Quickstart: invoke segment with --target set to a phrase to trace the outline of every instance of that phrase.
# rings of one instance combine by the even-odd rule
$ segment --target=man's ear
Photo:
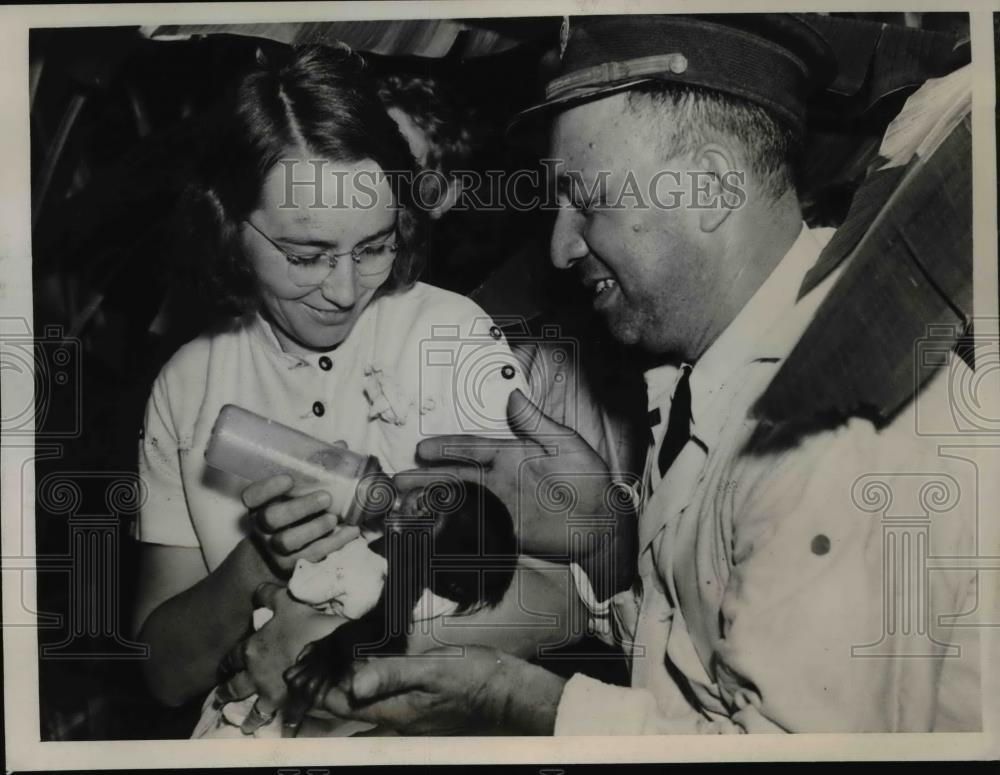
[[[733,204],[745,202],[745,194],[740,187],[739,181],[745,181],[745,175],[741,175],[737,165],[735,156],[726,146],[716,143],[708,143],[699,148],[694,158],[695,163],[692,173],[691,187],[688,193],[692,200],[692,209],[698,212],[699,224],[702,231],[708,233],[713,232],[721,226],[735,208]]]
[[[429,210],[428,214],[431,220],[438,220],[455,206],[462,192],[462,183],[460,179],[449,175],[450,176],[446,176],[447,182],[447,188],[444,196],[440,202],[433,208]]]

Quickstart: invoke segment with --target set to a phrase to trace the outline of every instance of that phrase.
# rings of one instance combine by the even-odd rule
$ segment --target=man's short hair
[[[627,92],[626,102],[629,109],[637,115],[650,106],[660,108],[653,131],[661,142],[665,158],[695,151],[700,144],[720,138],[735,140],[743,147],[750,173],[759,180],[762,192],[776,199],[795,185],[795,170],[801,150],[801,139],[797,133],[762,107],[749,101],[713,90],[671,83],[653,83],[640,86]],[[664,117],[662,110],[667,110],[670,116]]]

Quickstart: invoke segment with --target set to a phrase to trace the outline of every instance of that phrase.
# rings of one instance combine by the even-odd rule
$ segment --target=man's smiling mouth
[[[603,278],[596,283],[594,287],[594,294],[595,298],[600,296],[613,288],[617,287],[618,283],[612,278]]]

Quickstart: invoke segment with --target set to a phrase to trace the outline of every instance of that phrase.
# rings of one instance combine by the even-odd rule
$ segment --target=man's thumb
[[[352,680],[351,693],[356,700],[368,700],[379,696],[396,692],[406,688],[406,684],[396,659],[390,658],[374,659],[356,669]]]
[[[539,440],[539,437],[554,436],[564,437],[568,434],[573,434],[572,430],[548,417],[519,389],[514,389],[508,397],[507,410],[508,420],[511,430],[519,437]]]

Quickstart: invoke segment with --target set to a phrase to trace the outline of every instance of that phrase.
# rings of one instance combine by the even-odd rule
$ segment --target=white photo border
[[[445,745],[438,739],[394,738],[338,738],[279,740],[249,740],[43,742],[39,739],[38,638],[33,627],[4,626],[3,635],[7,770],[162,768],[313,766],[391,764],[782,761],[805,760],[991,759],[1000,756],[997,733],[1000,728],[1000,632],[984,629],[983,668],[984,732],[972,734],[802,734],[789,736],[600,738],[449,738]],[[28,88],[28,30],[34,27],[58,27],[347,19],[383,19],[561,15],[586,13],[691,12],[696,4],[679,0],[617,0],[613,2],[516,0],[477,2],[438,0],[431,2],[136,4],[102,5],[14,6],[0,7],[0,46],[4,65],[0,70],[0,153],[3,159],[0,181],[0,318],[32,318]],[[974,74],[973,128],[975,295],[976,318],[995,323],[985,336],[997,343],[997,180],[993,14],[999,8],[987,0],[967,0],[943,4],[919,0],[881,0],[878,11],[966,11],[970,12]],[[34,576],[15,562],[35,545],[33,512],[34,479],[20,474],[34,452],[31,446],[2,445],[3,622],[15,622],[36,609]],[[868,2],[825,2],[810,10],[806,2],[748,2],[700,0],[697,12],[752,11],[872,11]],[[1000,558],[1000,520],[985,521],[983,542]],[[26,397],[14,395],[9,380],[2,383],[4,402],[22,403]],[[1000,611],[1000,590],[987,588],[989,611]],[[986,376],[1000,397],[1000,373]],[[984,503],[1000,502],[993,491]],[[987,486],[999,488],[997,476]]]

